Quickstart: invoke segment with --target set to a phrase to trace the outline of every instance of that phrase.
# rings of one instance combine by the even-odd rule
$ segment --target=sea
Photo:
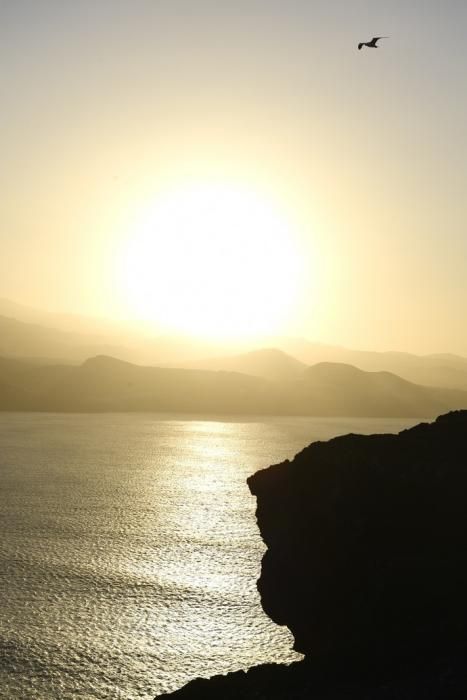
[[[92,414],[0,413],[0,698],[7,700],[148,700],[179,687],[194,677],[228,672],[267,662],[291,662],[300,658],[292,649],[293,639],[288,629],[274,624],[262,610],[256,584],[265,547],[257,530],[254,498],[250,495],[245,479],[258,470],[292,457],[311,442],[349,433],[397,432],[420,421],[409,420],[240,416],[190,416],[150,414]]]

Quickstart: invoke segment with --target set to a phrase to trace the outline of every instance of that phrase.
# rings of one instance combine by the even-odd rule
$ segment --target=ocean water
[[[291,457],[312,441],[350,432],[395,432],[418,422],[409,420],[285,418],[200,418],[127,414],[77,415],[0,413],[0,698],[9,700],[148,699],[181,686],[193,677],[235,670],[266,662],[290,662],[296,659],[289,631],[272,623],[262,611],[255,584],[264,550],[255,522],[255,500],[249,493],[245,479],[255,471]]]

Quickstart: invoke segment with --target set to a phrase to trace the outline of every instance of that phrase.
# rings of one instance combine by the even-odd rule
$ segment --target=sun
[[[122,248],[118,267],[122,293],[133,316],[155,322],[166,329],[207,338],[242,338],[282,332],[292,314],[300,291],[302,265],[298,238],[284,213],[272,202],[247,188],[215,183],[203,183],[176,188],[162,194],[149,205],[133,225]]]

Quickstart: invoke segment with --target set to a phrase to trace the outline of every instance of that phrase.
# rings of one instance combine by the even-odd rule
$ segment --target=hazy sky
[[[467,191],[467,40],[467,2],[461,0],[99,0],[0,0],[0,182],[2,197],[0,216],[0,296],[44,308],[119,317],[129,315],[124,285],[119,282],[119,255],[128,237],[137,236],[138,213],[168,188],[219,180],[260,194],[288,218],[291,235],[301,252],[301,296],[284,331],[298,333],[313,339],[363,348],[467,352]],[[378,50],[356,50],[357,43],[377,35],[389,35]]]

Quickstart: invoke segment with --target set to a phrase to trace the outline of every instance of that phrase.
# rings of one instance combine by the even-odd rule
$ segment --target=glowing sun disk
[[[133,312],[140,317],[156,321],[168,328],[201,336],[222,337],[237,337],[275,332],[281,329],[297,298],[300,282],[300,259],[298,243],[285,216],[270,203],[249,190],[213,184],[203,184],[170,191],[152,203],[136,223],[124,246],[120,262],[120,275],[127,301]]]

